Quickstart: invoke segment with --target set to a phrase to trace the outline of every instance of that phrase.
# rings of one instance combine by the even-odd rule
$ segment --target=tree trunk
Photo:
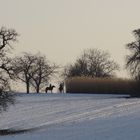
[[[40,91],[40,89],[38,85],[36,91],[38,94]]]
[[[29,89],[30,85],[29,87],[29,82],[27,82],[26,85],[27,94],[29,93]]]

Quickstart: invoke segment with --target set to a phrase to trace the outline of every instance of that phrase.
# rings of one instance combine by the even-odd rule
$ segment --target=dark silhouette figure
[[[60,83],[59,88],[60,93],[64,93],[64,83]]]
[[[50,90],[52,94],[52,91],[55,86],[50,84],[48,88],[47,86],[45,90],[46,92],[46,93]]]

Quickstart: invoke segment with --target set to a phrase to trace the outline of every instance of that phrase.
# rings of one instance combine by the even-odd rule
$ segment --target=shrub
[[[15,102],[15,98],[13,94],[2,90],[1,88],[0,91],[0,112],[5,111],[8,109],[9,105],[13,105]]]
[[[100,78],[82,77],[74,77],[66,80],[66,92],[69,93],[88,93],[105,94],[125,94],[138,95],[140,90],[138,81],[125,79],[113,78]]]

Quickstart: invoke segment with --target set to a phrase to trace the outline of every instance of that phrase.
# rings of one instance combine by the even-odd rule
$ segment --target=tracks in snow
[[[34,128],[45,127],[49,125],[59,124],[67,122],[67,123],[87,120],[91,120],[105,118],[114,117],[118,117],[131,114],[139,111],[140,113],[140,100],[138,99],[110,98],[106,99],[108,98],[103,99],[102,95],[98,95],[101,96],[100,98],[94,98],[94,94],[93,96],[86,95],[88,96],[86,97],[82,95],[79,95],[79,97],[74,95],[62,95],[58,96],[52,95],[54,96],[46,95],[42,96],[37,96],[28,97],[26,96],[18,97],[18,103],[14,106],[16,107],[11,107],[9,111],[5,112],[1,115],[0,116],[0,129],[7,129],[11,128],[22,129],[29,129]]]

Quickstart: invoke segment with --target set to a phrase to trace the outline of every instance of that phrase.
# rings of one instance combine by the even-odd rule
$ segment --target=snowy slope
[[[38,139],[44,140],[46,139],[57,140],[58,138],[62,140],[64,139],[71,140],[86,140],[84,139],[95,140],[93,139],[99,140],[103,139],[118,140],[118,139],[123,140],[127,139],[129,140],[133,139],[134,140],[140,139],[140,133],[139,135],[140,127],[140,99],[134,98],[122,98],[119,96],[113,95],[109,95],[77,94],[79,95],[71,94],[28,94],[30,95],[22,94],[18,94],[16,98],[17,100],[15,106],[11,106],[7,112],[3,112],[0,116],[0,129],[7,129],[11,128],[18,129],[25,129],[40,128],[35,131],[30,132],[23,134],[11,136],[0,136],[0,139],[8,140],[15,139],[37,140]]]

